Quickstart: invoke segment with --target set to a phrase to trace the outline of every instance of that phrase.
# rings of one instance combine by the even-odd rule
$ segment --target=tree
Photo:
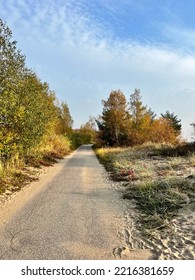
[[[126,139],[126,132],[128,117],[127,106],[127,102],[124,94],[119,90],[117,91],[112,91],[109,96],[110,97],[106,100],[102,100],[103,108],[103,112],[101,117],[101,121],[98,121],[97,123],[102,134],[102,137],[106,143],[109,143],[109,145],[121,145],[125,143]]]
[[[21,51],[17,49],[17,45],[16,47],[17,42],[14,40],[12,40],[12,32],[6,24],[0,18],[0,93],[3,93],[5,91],[12,91],[15,86],[17,85],[17,81],[26,70],[25,65],[25,56],[21,54]]]
[[[91,143],[95,143],[97,134],[96,126],[92,117],[90,117],[88,122],[87,122],[83,125],[81,126],[80,131],[82,135],[83,133],[83,138],[85,138],[85,144]]]
[[[165,119],[167,119],[174,130],[176,131],[177,135],[180,135],[182,127],[181,122],[181,120],[177,118],[179,117],[176,115],[173,114],[175,113],[171,113],[167,110],[165,114],[161,114],[161,116]]]
[[[39,79],[36,74],[31,71],[28,71],[22,80],[18,84],[18,88],[16,93],[18,102],[18,108],[23,108],[23,113],[19,120],[15,122],[15,126],[14,130],[18,135],[18,142],[22,147],[24,156],[30,149],[35,147],[42,139],[43,136],[50,131],[51,132],[56,124],[57,112],[55,105],[55,93],[50,90],[48,83],[42,83]],[[21,109],[18,110],[21,111]]]
[[[143,106],[141,99],[140,89],[135,89],[134,93],[130,95],[130,105],[129,109],[132,122],[134,128],[139,129],[142,123],[143,117],[146,114],[147,110],[146,106]]]
[[[128,141],[130,145],[139,144],[141,144],[147,141],[149,141],[149,130],[152,122],[155,118],[156,115],[154,113],[151,109],[147,109],[147,106],[144,106],[141,100],[141,94],[139,89],[135,89],[134,93],[130,95],[130,101],[129,112],[130,120],[131,120],[128,132]]]
[[[155,113],[150,107],[148,110],[149,111],[147,111],[150,116],[152,121],[154,121],[155,120],[157,115]]]
[[[3,163],[14,153],[17,148],[16,146],[15,139],[17,139],[17,134],[14,129],[16,121],[20,119],[23,113],[23,107],[18,108],[18,102],[16,93],[19,79],[23,76],[26,70],[25,65],[25,57],[21,53],[16,47],[16,41],[12,40],[12,33],[5,23],[0,19],[0,110],[0,158]]]
[[[59,134],[70,134],[72,130],[73,122],[73,120],[71,116],[69,108],[67,104],[68,103],[62,102],[60,106],[58,108],[58,123],[56,127],[56,133]]]
[[[84,124],[78,129],[73,130],[71,137],[71,139],[72,143],[75,148],[81,146],[79,145],[88,144],[92,144],[96,142],[97,135],[97,131],[95,121],[94,123],[94,118],[90,116],[89,121],[88,121]]]
[[[178,142],[177,139],[177,135],[174,129],[170,124],[169,120],[165,118],[162,117],[157,119],[151,125],[149,136],[150,134],[150,139],[148,139],[152,142],[161,143],[168,143],[175,144]]]

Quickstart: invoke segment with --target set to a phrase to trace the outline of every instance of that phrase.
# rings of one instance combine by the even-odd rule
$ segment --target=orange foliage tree
[[[130,95],[130,101],[128,104],[125,96],[120,90],[111,92],[109,98],[105,101],[103,99],[103,112],[101,118],[97,121],[99,129],[99,135],[103,143],[120,146],[123,145],[133,145],[142,144],[149,141],[151,142],[166,143],[177,143],[181,128],[180,122],[174,114],[167,111],[165,115],[161,115],[161,117],[157,118],[153,111],[146,106],[142,103],[140,91],[139,89],[135,89],[134,93]]]

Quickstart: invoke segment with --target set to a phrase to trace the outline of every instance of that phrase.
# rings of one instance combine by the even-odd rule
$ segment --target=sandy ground
[[[139,224],[139,218],[141,214],[137,208],[135,200],[124,200],[124,208],[126,212],[124,216],[126,220],[125,223],[127,227],[129,232],[131,232],[131,247],[129,248],[135,249],[142,248],[146,249],[150,249],[153,254],[152,259],[161,260],[195,260],[195,204],[190,204],[180,209],[175,217],[171,221],[165,229],[159,230],[155,230],[153,233],[153,238],[149,239],[145,238],[137,229],[137,225]],[[121,182],[118,182],[113,185],[115,189],[122,193],[124,187]]]
[[[179,211],[178,215],[171,221],[170,225],[170,229],[160,232],[162,233],[157,233],[152,243],[148,248],[154,248],[158,253],[158,259],[165,260],[195,260],[195,203],[194,205],[188,206]]]
[[[152,241],[144,238],[137,229],[136,225],[138,222],[140,214],[134,202],[122,199],[120,183],[111,182],[102,166],[100,177],[109,183],[110,187],[114,192],[111,200],[106,196],[110,195],[110,191],[104,190],[98,193],[97,189],[93,189],[93,193],[85,188],[91,188],[91,176],[89,179],[87,167],[84,171],[85,194],[90,195],[95,193],[96,198],[98,197],[105,202],[100,205],[104,207],[106,201],[110,208],[106,213],[102,207],[100,214],[103,225],[107,225],[108,228],[102,228],[96,230],[105,230],[105,234],[110,234],[110,228],[114,235],[112,238],[113,245],[111,250],[105,255],[103,247],[94,248],[85,246],[81,242],[77,242],[76,248],[74,240],[63,241],[62,247],[69,248],[70,256],[70,260],[75,258],[74,250],[85,252],[82,259],[135,259],[139,260],[143,259],[157,259],[161,260],[168,259],[180,259],[182,260],[195,259],[195,205],[182,209],[170,224],[167,230],[155,233]],[[56,174],[61,173],[64,167],[63,159],[51,167],[42,167],[38,181],[30,183],[19,191],[12,194],[0,195],[0,225],[7,225],[7,221],[9,220],[28,203],[31,199],[44,190],[47,191],[47,185],[51,183]],[[17,240],[11,245],[17,249]],[[76,152],[66,158],[73,158]],[[108,220],[112,221],[108,225]],[[22,237],[27,239],[27,236]],[[76,207],[74,210],[77,211]]]

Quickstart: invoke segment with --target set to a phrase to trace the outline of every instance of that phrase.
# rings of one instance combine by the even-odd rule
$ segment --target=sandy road
[[[114,259],[117,257],[116,252],[120,253],[120,249],[124,245],[119,237],[117,232],[123,228],[122,222],[124,214],[124,210],[120,203],[119,194],[111,188],[111,183],[107,178],[105,170],[99,163],[92,150],[90,145],[83,145],[71,155],[60,161],[51,173],[47,175],[38,182],[33,183],[27,188],[12,199],[1,209],[0,220],[0,259],[109,259]],[[148,252],[142,253],[137,256],[122,255],[124,259],[135,258],[148,258]]]

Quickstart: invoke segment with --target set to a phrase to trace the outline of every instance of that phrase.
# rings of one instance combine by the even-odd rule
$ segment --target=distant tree
[[[88,144],[92,143],[91,144],[95,142],[96,138],[96,134],[97,132],[94,127],[93,122],[91,122],[90,120],[83,125],[81,125],[80,129],[80,133],[82,140],[83,144]]]
[[[120,145],[124,144],[126,140],[127,122],[128,121],[127,102],[125,96],[120,90],[116,91],[112,91],[110,94],[108,99],[102,101],[103,107],[103,112],[101,117],[101,121],[97,122],[100,130],[102,134],[102,138],[104,139],[106,143],[109,143],[109,145]]]
[[[175,131],[176,131],[178,135],[181,133],[182,126],[181,124],[181,120],[177,118],[179,117],[173,113],[171,113],[167,110],[165,114],[161,114],[161,116],[165,119],[167,119],[170,123],[170,124]]]
[[[71,137],[72,143],[75,148],[81,145],[86,144],[94,144],[96,141],[97,134],[96,125],[93,117],[90,117],[88,122],[87,122],[84,124],[78,129],[73,130],[72,133]]]

